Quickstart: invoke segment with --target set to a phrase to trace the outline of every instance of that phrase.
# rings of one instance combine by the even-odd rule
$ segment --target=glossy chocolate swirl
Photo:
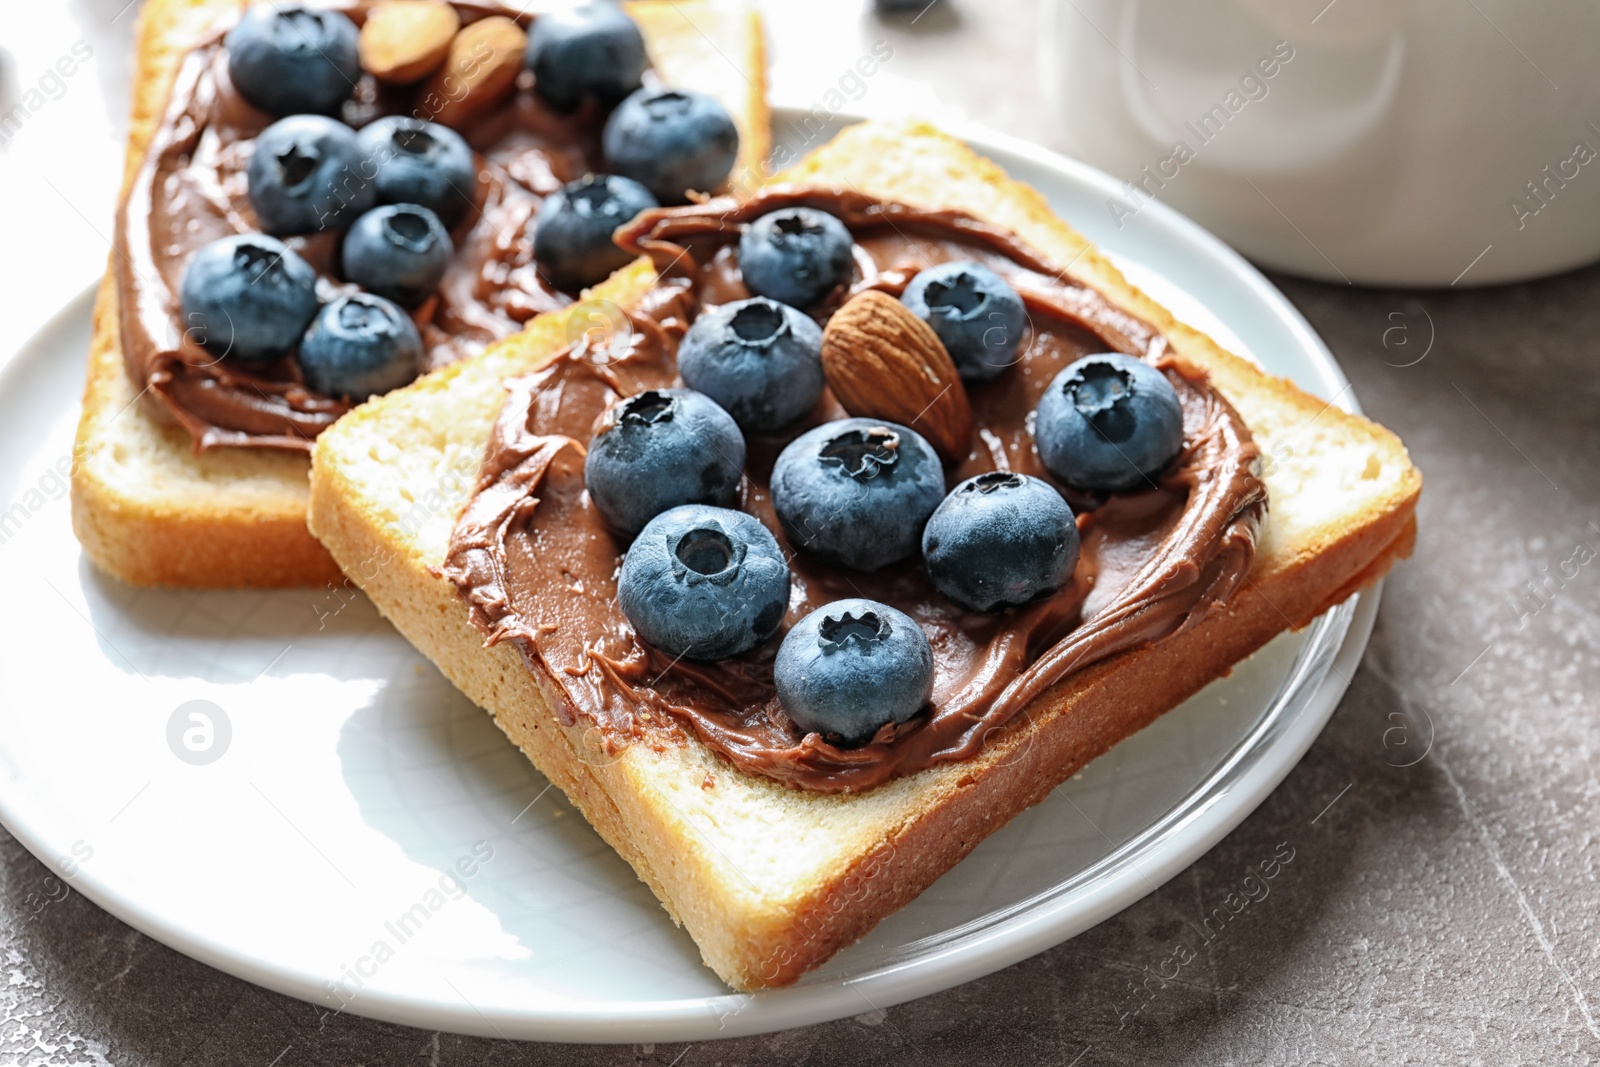
[[[625,241],[654,258],[664,283],[608,345],[581,343],[513,383],[486,452],[476,492],[458,522],[441,572],[457,586],[490,644],[512,640],[547,686],[563,722],[591,721],[614,747],[638,741],[667,745],[687,730],[744,771],[819,792],[860,791],[940,762],[970,757],[1049,688],[1092,664],[1176,634],[1226,599],[1250,568],[1267,503],[1252,435],[1229,403],[1152,328],[1001,231],[958,213],[924,211],[840,191],[777,189],[742,204],[729,200],[649,213],[624,230]],[[784,627],[837,598],[863,596],[889,603],[914,617],[932,641],[936,675],[931,709],[901,726],[887,725],[867,744],[849,748],[795,728],[776,699],[771,670],[779,638],[747,656],[716,663],[675,662],[638,640],[617,604],[615,575],[624,544],[614,537],[584,496],[582,458],[596,416],[615,398],[677,383],[676,346],[697,307],[748,296],[737,271],[736,244],[740,226],[763,213],[797,203],[839,215],[856,237],[854,292],[874,287],[898,294],[917,271],[950,259],[977,259],[1000,273],[1022,294],[1031,320],[1019,347],[1019,363],[991,382],[969,386],[977,426],[967,458],[947,473],[948,485],[987,470],[1012,470],[1049,478],[1034,450],[1026,419],[1057,371],[1084,354],[1111,349],[1144,358],[1165,372],[1183,401],[1185,439],[1182,452],[1151,489],[1097,500],[1074,497],[1083,548],[1073,583],[1049,598],[987,616],[963,611],[934,590],[917,559],[866,575],[822,563],[788,547],[767,492],[771,465],[784,445],[808,427],[844,414],[830,395],[781,437],[751,437],[742,507],[765,522],[792,558],[793,591]]]

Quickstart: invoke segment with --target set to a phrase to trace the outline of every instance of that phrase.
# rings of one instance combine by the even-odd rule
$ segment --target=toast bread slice
[[[340,579],[338,567],[306,530],[308,456],[247,448],[218,448],[197,455],[186,432],[147,418],[126,373],[121,354],[117,289],[110,268],[97,296],[82,413],[74,453],[72,508],[74,528],[89,557],[103,570],[135,584],[198,587],[274,587],[319,584]],[[625,6],[643,32],[654,68],[667,84],[706,92],[723,102],[735,119],[742,137],[734,184],[758,181],[769,144],[763,30],[754,8],[708,0],[634,0]],[[243,6],[242,0],[149,0],[141,10],[123,196],[131,183],[167,105],[169,89],[184,56],[222,16]]]
[[[1222,608],[1176,636],[1111,659],[1059,682],[971,760],[941,764],[859,794],[810,794],[736,771],[696,741],[659,751],[637,744],[608,757],[594,728],[560,726],[540,681],[511,646],[486,647],[450,582],[434,576],[505,394],[501,379],[531,371],[569,340],[568,312],[542,317],[513,340],[362,407],[319,438],[313,457],[311,529],[387,617],[495,720],[625,858],[696,941],[707,964],[733,987],[747,990],[791,983],[921,892],[989,834],[1091,760],[1200,689],[1285,628],[1298,627],[1383,574],[1411,549],[1420,477],[1395,435],[1266,374],[1171,318],[1048,209],[1043,199],[953,138],[915,123],[856,125],[778,179],[855,189],[875,197],[965,211],[1006,228],[1160,330],[1236,405],[1268,457],[1269,515],[1248,580]],[[642,260],[599,287],[598,296],[631,307],[654,277]]]

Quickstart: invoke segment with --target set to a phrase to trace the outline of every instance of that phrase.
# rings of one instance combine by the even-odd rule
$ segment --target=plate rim
[[[1087,904],[1035,907],[1025,901],[1007,918],[912,958],[890,962],[865,972],[756,994],[733,993],[658,1001],[552,1001],[537,1009],[485,1014],[459,996],[465,1007],[445,1007],[445,998],[426,999],[413,994],[369,993],[352,1005],[351,1014],[409,1026],[501,1039],[606,1043],[695,1041],[758,1034],[828,1021],[904,1003],[982,977],[1068,940],[1137,902],[1199,859],[1254,811],[1300,761],[1343,697],[1367,644],[1381,597],[1382,582],[1335,609],[1345,629],[1300,711],[1284,720],[1238,775],[1227,772],[1244,750],[1244,740],[1207,779],[1168,809],[1179,811],[1208,789],[1216,795],[1182,827],[1145,842],[1159,820],[1126,846],[1128,855],[1091,885]],[[150,916],[84,868],[72,887],[123,923],[200,962],[262,987],[324,1007],[325,996],[318,976],[244,957],[192,930]],[[1323,379],[1336,390],[1331,404],[1356,413],[1361,411],[1341,366],[1304,317],[1258,269],[1198,224],[1161,202],[1151,202],[1140,212],[1159,228],[1174,230],[1245,284],[1252,298],[1292,332]],[[1004,167],[1008,156],[1061,175],[1070,181],[1114,197],[1121,188],[1114,178],[1078,160],[975,124],[945,122],[940,127]],[[20,347],[0,358],[0,381],[18,371],[18,358],[92,310],[100,282],[98,278],[49,317]],[[52,863],[51,845],[12,806],[10,791],[0,782],[0,823],[42,863]],[[774,105],[774,121],[805,114],[802,110]],[[834,115],[839,125],[862,121],[861,116]]]

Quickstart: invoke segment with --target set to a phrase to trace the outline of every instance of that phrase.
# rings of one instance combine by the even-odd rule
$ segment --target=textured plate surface
[[[991,838],[920,898],[795,988],[756,996],[728,995],[642,884],[501,734],[361,599],[330,589],[267,593],[137,591],[89,568],[71,534],[66,486],[92,299],[85,292],[0,371],[0,736],[0,821],[84,895],[162,942],[245,979],[338,1009],[429,1028],[505,1037],[584,1041],[676,1041],[750,1033],[853,1015],[943,989],[1043,950],[1116,913],[1186,867],[1246,816],[1293,766],[1325,723],[1360,657],[1377,603],[1375,591],[1267,647],[1233,673],[1106,756]],[[969,137],[1116,257],[1137,284],[1222,343],[1344,407],[1354,407],[1342,372],[1299,314],[1253,268],[1190,222],[1154,203],[1117,231],[1103,208],[1116,183],[1086,166],[985,133]],[[776,112],[780,137],[799,113]]]

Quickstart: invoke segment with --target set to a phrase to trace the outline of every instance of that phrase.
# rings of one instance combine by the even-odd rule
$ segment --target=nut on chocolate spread
[[[314,437],[349,409],[349,402],[316,393],[305,385],[292,356],[265,366],[243,366],[205,351],[181,320],[179,285],[190,254],[214,239],[260,229],[247,194],[246,167],[257,135],[275,120],[243,99],[229,82],[223,25],[216,28],[182,59],[159,125],[119,210],[113,259],[121,313],[121,346],[127,371],[153,418],[188,430],[198,450],[228,444],[309,452]],[[536,273],[528,224],[545,198],[566,182],[599,168],[599,122],[590,109],[565,116],[544,105],[524,86],[507,101],[459,132],[474,150],[479,166],[476,206],[451,233],[457,251],[436,295],[414,313],[426,348],[426,371],[464,357],[520,329],[528,319],[571,303],[570,297],[544,283]],[[431,120],[440,105],[421,90],[385,88],[364,77],[343,116],[359,125],[391,113]],[[284,239],[319,271],[318,297],[324,303],[351,287],[333,277],[339,235],[321,233]],[[530,18],[513,7],[490,3],[455,4],[464,24],[490,14],[510,15],[526,26]],[[371,2],[328,2],[362,24]]]
[[[730,199],[646,213],[620,233],[621,244],[651,255],[664,281],[608,347],[581,342],[513,382],[484,456],[476,490],[455,528],[441,573],[455,584],[489,644],[513,641],[567,726],[586,719],[600,730],[609,748],[637,742],[667,747],[690,733],[744,771],[817,792],[857,792],[941,762],[971,757],[1053,685],[1085,668],[1181,632],[1228,598],[1250,568],[1267,502],[1252,435],[1232,406],[1152,328],[1001,231],[967,216],[875,201],[853,192],[775,188],[742,204]],[[791,558],[793,589],[784,627],[836,599],[861,596],[885,602],[914,617],[932,642],[936,672],[931,708],[902,725],[887,724],[866,744],[848,748],[794,727],[774,694],[773,663],[781,635],[746,656],[713,663],[676,662],[638,640],[617,603],[616,570],[624,548],[584,496],[583,461],[594,419],[617,397],[677,384],[676,347],[698,307],[747,297],[736,263],[739,227],[767,212],[798,203],[832,212],[853,231],[856,269],[850,295],[871,287],[898,295],[916,272],[949,259],[976,259],[995,270],[1022,295],[1030,318],[1015,365],[992,381],[968,386],[977,428],[967,458],[947,472],[947,485],[996,468],[1049,478],[1034,449],[1026,418],[1057,371],[1083,355],[1109,349],[1142,357],[1164,370],[1183,402],[1183,449],[1152,490],[1075,502],[1083,547],[1073,582],[1049,598],[990,615],[967,613],[935,591],[918,558],[867,575],[845,570],[791,549],[774,514],[767,481],[783,445],[808,428],[846,414],[827,392],[810,415],[778,437],[750,436],[742,509],[763,520]]]

